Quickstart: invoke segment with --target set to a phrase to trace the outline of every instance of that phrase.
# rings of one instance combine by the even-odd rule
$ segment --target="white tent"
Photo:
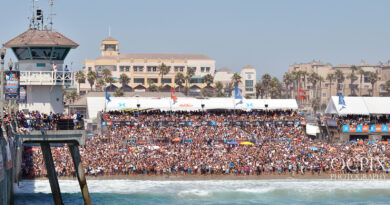
[[[97,117],[97,112],[106,109],[107,111],[111,111],[131,109],[157,109],[165,111],[195,111],[219,109],[238,109],[242,110],[263,109],[299,109],[295,99],[245,99],[241,100],[230,98],[210,98],[204,99],[185,97],[180,97],[175,103],[171,98],[135,97],[112,97],[110,102],[106,102],[105,97],[87,97],[88,114],[91,119]]]
[[[332,96],[324,113],[330,114],[343,115],[361,115],[384,114],[390,114],[390,97],[344,97],[345,106],[339,104],[339,96]]]

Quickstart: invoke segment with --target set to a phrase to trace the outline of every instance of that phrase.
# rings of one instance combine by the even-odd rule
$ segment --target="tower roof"
[[[110,36],[107,37],[107,38],[102,41],[119,41],[114,38]]]
[[[12,39],[4,44],[5,47],[9,48],[16,47],[39,46],[61,46],[75,48],[79,46],[78,44],[58,32],[49,30],[42,30],[30,29]]]

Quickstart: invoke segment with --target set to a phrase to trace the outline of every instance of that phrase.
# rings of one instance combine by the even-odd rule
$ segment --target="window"
[[[91,71],[92,69],[92,67],[88,67],[88,71]]]
[[[322,93],[322,97],[325,98],[326,98],[327,94],[326,93]]]
[[[166,83],[167,84],[172,83],[172,79],[170,78],[163,78],[162,81],[162,83]]]
[[[380,90],[383,90],[381,91],[385,90],[385,85],[383,84],[380,85]]]
[[[51,56],[52,50],[52,48],[39,47],[35,48],[33,47],[29,50],[31,50],[32,58],[36,60],[49,60]]]
[[[253,89],[253,80],[245,80],[245,87],[252,87]]]
[[[52,56],[51,60],[64,60],[70,49],[71,48],[55,48],[53,53]]]
[[[153,68],[153,72],[156,72],[157,71],[157,67],[155,65]]]
[[[134,78],[134,83],[137,83],[144,84],[145,80],[144,82],[144,78]]]
[[[367,85],[364,86],[365,89],[369,89],[371,87]]]
[[[145,67],[142,66],[133,66],[134,73],[135,72],[140,71],[138,72],[143,72],[143,68]]]
[[[13,48],[13,50],[15,54],[19,60],[25,60],[30,59],[30,54],[28,50],[28,48]]]
[[[250,88],[248,87],[244,89],[247,91],[252,92],[253,90],[253,88]]]
[[[124,72],[124,66],[120,66],[120,72]]]
[[[184,71],[184,67],[180,67],[180,72],[183,72]]]
[[[201,72],[205,72],[205,67],[201,67]]]
[[[206,72],[210,72],[210,67],[206,67]]]
[[[174,66],[174,71],[176,72],[180,72],[178,71],[183,72],[184,70],[184,66]]]
[[[364,83],[370,83],[369,78],[369,72],[365,72],[364,75]]]
[[[148,84],[150,83],[154,84],[152,83],[158,83],[158,79],[156,78],[149,78],[148,80]]]
[[[126,72],[129,72],[130,70],[130,66],[125,66]]]
[[[107,51],[116,51],[116,45],[114,44],[105,44],[104,46],[104,50]]]

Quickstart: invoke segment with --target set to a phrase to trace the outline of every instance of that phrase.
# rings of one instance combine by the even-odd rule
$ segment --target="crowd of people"
[[[362,115],[350,115],[338,116],[334,115],[336,116],[328,116],[324,117],[323,122],[327,123],[326,122],[326,120],[333,120],[337,122],[336,125],[362,125],[381,124],[390,124],[390,120],[389,116],[385,115],[372,115],[368,116]]]
[[[305,135],[305,119],[295,111],[264,111],[242,112],[223,111],[207,112],[181,112],[137,111],[128,112],[101,113],[104,134],[89,136],[85,145],[80,148],[84,168],[87,175],[93,176],[132,175],[269,175],[273,174],[282,175],[334,173],[359,172],[374,172],[379,170],[369,168],[368,163],[365,169],[360,169],[359,157],[381,159],[373,162],[374,166],[382,171],[388,171],[390,165],[387,163],[390,155],[390,146],[384,142],[370,143],[363,142],[334,144],[325,142],[315,142]],[[46,175],[43,158],[39,147],[25,147],[22,169],[23,177],[27,178],[42,177]],[[75,176],[75,170],[69,153],[69,149],[66,145],[52,148],[57,174],[61,176]]]

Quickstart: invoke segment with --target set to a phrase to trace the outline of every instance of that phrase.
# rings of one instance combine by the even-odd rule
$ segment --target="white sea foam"
[[[91,193],[115,193],[126,194],[139,193],[176,194],[179,196],[193,195],[200,196],[209,196],[213,193],[228,192],[253,193],[263,193],[279,191],[291,191],[304,193],[327,192],[337,192],[339,191],[354,192],[362,190],[383,190],[390,191],[390,180],[372,181],[343,181],[321,180],[208,180],[186,181],[160,181],[138,180],[88,180],[88,188]],[[50,186],[48,180],[23,180],[19,186],[15,185],[15,193],[51,193]],[[61,193],[76,193],[80,192],[79,186],[77,180],[59,180]]]

